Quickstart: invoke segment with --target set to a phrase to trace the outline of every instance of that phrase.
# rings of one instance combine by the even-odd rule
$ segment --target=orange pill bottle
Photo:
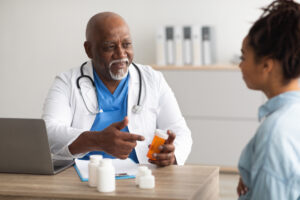
[[[159,146],[163,145],[168,138],[168,136],[166,132],[166,131],[158,129],[156,129],[154,137],[152,141],[151,145],[147,154],[147,157],[152,160],[156,160],[157,159],[152,156],[155,153],[160,153],[161,150],[159,150]]]

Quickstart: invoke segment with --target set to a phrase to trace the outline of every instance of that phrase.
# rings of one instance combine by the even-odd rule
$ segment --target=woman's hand
[[[244,195],[248,192],[248,188],[246,186],[243,182],[242,178],[240,176],[239,182],[237,188],[237,192],[239,196]]]

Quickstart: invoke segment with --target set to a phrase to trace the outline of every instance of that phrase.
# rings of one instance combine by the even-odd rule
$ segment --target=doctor
[[[87,158],[91,154],[101,154],[105,157],[113,157],[123,159],[130,158],[137,163],[145,164],[149,162],[161,166],[165,166],[173,164],[183,165],[189,155],[192,143],[191,134],[181,113],[173,93],[160,72],[155,71],[151,67],[132,63],[133,57],[132,41],[129,28],[124,19],[115,13],[105,12],[94,15],[89,21],[86,30],[86,40],[84,44],[85,50],[90,60],[79,68],[72,69],[57,76],[49,92],[44,104],[43,117],[46,123],[51,151],[55,159],[71,159],[81,157]],[[167,130],[168,138],[166,142],[161,148],[161,153],[155,154],[156,160],[149,160],[146,156],[150,144],[154,135],[155,129]]]

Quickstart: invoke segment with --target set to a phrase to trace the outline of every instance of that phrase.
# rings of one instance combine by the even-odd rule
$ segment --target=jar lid
[[[168,136],[167,131],[159,129],[156,129],[155,134],[156,135],[161,138],[165,139],[166,141],[168,138]]]
[[[91,155],[90,158],[90,162],[96,163],[100,161],[103,157],[102,155]]]
[[[108,166],[112,165],[112,159],[108,158],[105,158],[101,160],[100,165],[103,166]]]

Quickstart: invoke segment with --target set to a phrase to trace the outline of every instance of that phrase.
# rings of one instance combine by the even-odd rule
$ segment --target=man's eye
[[[123,43],[123,47],[125,48],[129,48],[131,45],[131,43],[127,42],[129,43]]]
[[[239,57],[241,61],[244,61],[244,56],[240,55],[242,56]]]
[[[113,45],[107,45],[109,46],[104,46],[104,50],[113,50],[115,46]]]

